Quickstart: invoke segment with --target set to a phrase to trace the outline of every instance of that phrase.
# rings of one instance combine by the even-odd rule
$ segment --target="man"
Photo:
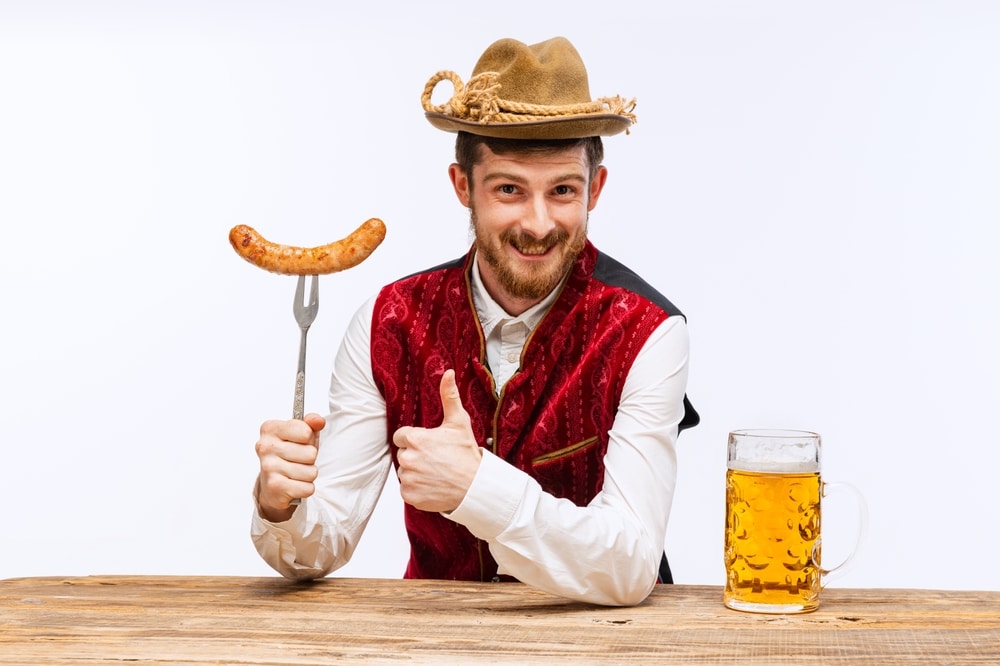
[[[360,310],[350,324],[334,364],[328,418],[311,413],[302,420],[265,422],[256,446],[260,464],[252,531],[258,552],[274,569],[291,578],[322,577],[349,561],[392,467],[398,476],[411,552],[405,577],[495,581],[514,579],[571,598],[612,606],[640,603],[657,581],[676,472],[675,443],[679,431],[699,420],[685,398],[688,353],[687,324],[675,307],[625,267],[598,251],[587,239],[587,220],[607,181],[601,137],[622,132],[634,122],[633,103],[617,98],[591,101],[586,69],[570,42],[557,38],[531,46],[507,39],[493,43],[481,57],[467,86],[453,72],[439,72],[426,86],[423,101],[428,120],[437,128],[458,133],[450,180],[458,198],[470,211],[475,240],[467,256],[389,284]],[[455,84],[456,94],[443,106],[430,105],[432,87],[447,77]]]

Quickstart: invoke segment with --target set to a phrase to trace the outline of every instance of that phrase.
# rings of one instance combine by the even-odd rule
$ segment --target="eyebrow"
[[[526,183],[527,179],[524,177],[516,174],[504,172],[493,172],[485,175],[483,179],[483,184],[498,180],[506,180],[521,184]],[[578,173],[572,172],[554,178],[550,180],[550,184],[556,184],[568,181],[574,181],[586,184],[587,180],[584,176]]]

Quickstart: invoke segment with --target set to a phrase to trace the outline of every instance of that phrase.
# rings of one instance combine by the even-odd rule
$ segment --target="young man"
[[[685,396],[689,342],[684,318],[675,307],[630,270],[597,250],[587,239],[587,223],[607,180],[601,136],[620,133],[634,123],[633,104],[618,98],[591,101],[585,68],[572,44],[561,37],[530,46],[508,39],[493,43],[481,57],[467,86],[450,71],[433,77],[424,92],[425,115],[436,128],[459,133],[450,178],[457,197],[470,211],[475,240],[466,256],[387,285],[352,320],[334,364],[329,415],[263,423],[256,448],[260,461],[252,535],[260,555],[281,574],[293,578],[322,577],[349,561],[392,467],[398,475],[411,551],[405,576],[489,581],[516,580],[565,596],[598,604],[627,605],[642,602],[657,581],[676,472],[675,443],[680,430],[699,421]],[[451,78],[457,92],[445,106],[430,106],[430,91],[443,78]]]

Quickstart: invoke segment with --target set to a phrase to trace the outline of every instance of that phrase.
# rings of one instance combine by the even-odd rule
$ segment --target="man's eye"
[[[568,195],[573,193],[574,189],[570,186],[566,185],[559,185],[554,188],[554,193],[560,196]]]
[[[499,186],[498,190],[504,194],[516,194],[516,186],[509,184],[506,184]]]

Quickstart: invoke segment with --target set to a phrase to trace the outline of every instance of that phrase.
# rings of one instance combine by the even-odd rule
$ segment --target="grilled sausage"
[[[278,244],[267,240],[252,228],[246,225],[238,225],[232,228],[229,234],[230,242],[237,254],[250,263],[269,272],[286,275],[317,275],[337,272],[353,267],[365,260],[384,239],[386,231],[384,223],[379,219],[372,217],[345,238],[325,245],[309,248]]]

